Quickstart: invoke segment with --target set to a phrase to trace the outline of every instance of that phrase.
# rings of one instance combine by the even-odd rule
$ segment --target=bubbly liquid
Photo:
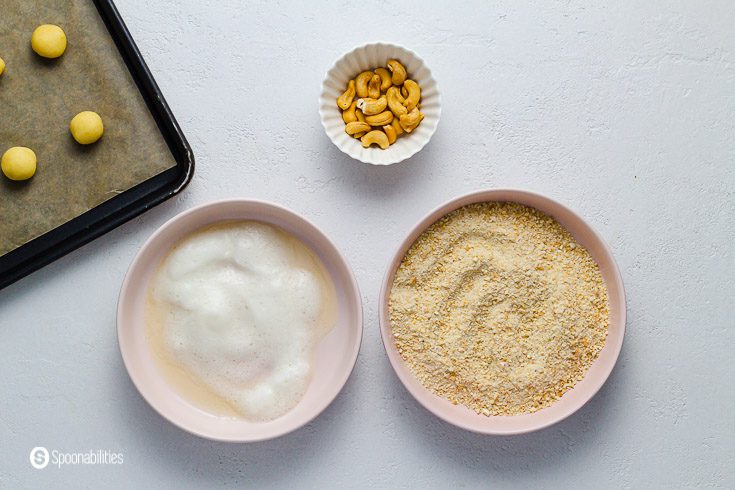
[[[208,413],[257,421],[274,420],[292,409],[303,396],[311,378],[314,353],[319,341],[332,329],[337,317],[336,293],[330,277],[321,261],[304,243],[280,229],[259,222],[241,221],[214,225],[195,232],[176,244],[155,273],[148,291],[146,315],[148,340],[157,362],[166,379],[181,396]]]

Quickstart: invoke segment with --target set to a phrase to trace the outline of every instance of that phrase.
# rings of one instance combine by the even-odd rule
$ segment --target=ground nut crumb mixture
[[[390,320],[398,351],[425,388],[457,404],[462,404],[483,415],[511,415],[534,412],[550,405],[581,380],[604,346],[608,327],[608,296],[598,266],[582,246],[552,218],[533,208],[514,203],[491,202],[467,205],[449,214],[428,228],[413,244],[397,270],[389,299]]]

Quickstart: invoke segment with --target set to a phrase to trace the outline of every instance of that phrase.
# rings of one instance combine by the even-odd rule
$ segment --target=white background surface
[[[467,6],[410,1],[295,5],[287,2],[118,0],[118,6],[195,152],[198,167],[192,184],[180,195],[0,293],[0,488],[47,486],[186,487],[241,483],[261,487],[450,487],[572,486],[649,487],[735,486],[734,298],[735,292],[735,2],[712,2],[480,2]],[[529,188],[560,200],[587,218],[610,243],[622,271],[628,298],[627,335],[619,363],[603,390],[575,416],[542,432],[511,438],[484,437],[458,430],[432,417],[412,400],[391,371],[378,335],[377,300],[383,270],[404,233],[431,208],[463,192],[500,186]],[[362,289],[366,324],[363,345],[354,373],[339,398],[314,423],[282,439],[251,445],[215,444],[184,433],[158,416],[140,397],[126,375],[116,342],[115,311],[119,286],[136,249],[163,221],[196,204],[224,197],[259,197],[286,205],[316,222],[348,256]],[[332,146],[321,128],[316,108],[321,79],[334,60],[355,45],[377,40],[395,41],[417,51],[431,68],[443,94],[443,118],[431,143],[411,160],[390,168],[375,168],[349,160]],[[124,453],[123,466],[32,469],[28,459],[30,448],[40,445],[63,451],[106,449]]]

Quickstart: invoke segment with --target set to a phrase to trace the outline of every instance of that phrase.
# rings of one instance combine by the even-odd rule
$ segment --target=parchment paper
[[[0,0],[0,55],[6,63],[5,73],[0,78],[0,154],[12,146],[27,146],[35,151],[38,161],[37,173],[30,181],[15,183],[0,174],[0,256],[72,219],[120,193],[174,166],[175,161],[94,5],[90,0]],[[33,30],[42,23],[60,25],[67,35],[68,45],[64,56],[55,60],[42,59],[31,50],[30,41]],[[70,135],[69,124],[72,117],[83,110],[93,110],[101,115],[105,128],[104,137],[94,145],[79,146]]]

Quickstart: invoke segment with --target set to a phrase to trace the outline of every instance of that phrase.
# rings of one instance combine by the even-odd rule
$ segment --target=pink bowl
[[[509,435],[526,433],[547,427],[571,415],[593,397],[607,379],[615,364],[622,346],[626,320],[625,299],[622,279],[611,252],[600,236],[576,214],[561,204],[547,197],[529,191],[509,189],[494,189],[474,192],[451,200],[432,211],[415,226],[400,245],[385,274],[380,296],[380,319],[382,340],[392,367],[405,387],[421,405],[440,418],[459,427],[479,433],[497,435]],[[488,201],[512,201],[533,207],[553,217],[572,234],[577,241],[586,248],[599,266],[608,291],[610,308],[609,331],[605,346],[583,379],[554,404],[535,413],[513,416],[483,416],[462,405],[454,405],[449,401],[430,392],[416,379],[398,352],[389,322],[388,300],[395,273],[407,251],[418,237],[433,223],[450,212],[468,204]]]
[[[130,377],[141,394],[159,414],[184,430],[209,439],[233,442],[251,442],[278,437],[305,425],[323,411],[335,398],[346,382],[355,364],[362,337],[362,307],[358,286],[348,265],[333,243],[309,221],[291,211],[270,203],[251,200],[233,199],[204,204],[182,213],[169,220],[147,240],[132,262],[123,283],[118,303],[117,320],[119,347]],[[339,310],[338,319],[333,329],[321,342],[316,352],[314,375],[305,395],[296,407],[278,419],[263,424],[210,414],[191,404],[171,388],[157,368],[146,338],[144,311],[148,283],[157,266],[177,241],[203,226],[227,220],[256,220],[280,227],[306,243],[322,260],[333,280],[338,297]]]

